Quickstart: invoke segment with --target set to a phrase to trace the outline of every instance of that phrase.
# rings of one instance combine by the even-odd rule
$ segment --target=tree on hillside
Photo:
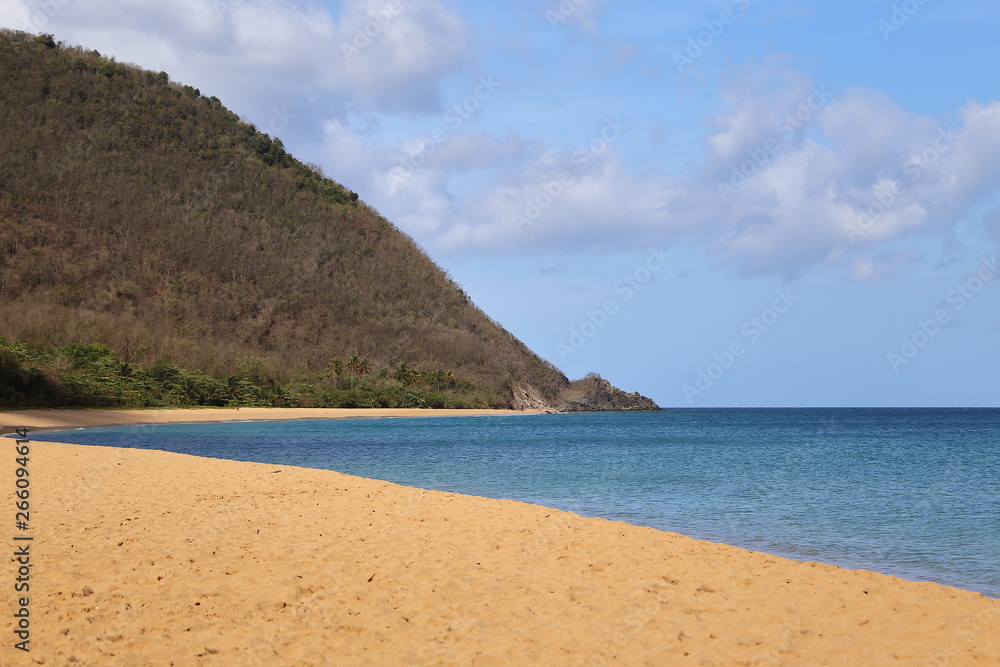
[[[358,374],[360,374],[361,359],[358,355],[354,355],[347,361],[347,369],[351,371],[352,373],[351,387],[353,388],[355,383],[355,379]]]
[[[332,375],[336,378],[336,382],[339,386],[340,379],[344,372],[344,366],[342,360],[338,357],[333,357],[327,367],[327,372],[328,376]]]
[[[209,388],[174,391],[176,400],[230,401],[243,405],[302,400],[315,404],[352,400],[358,372],[342,362],[338,373],[328,352],[371,354],[365,401],[407,400],[435,386],[409,370],[396,382],[381,382],[401,360],[462,370],[462,382],[448,398],[454,404],[507,406],[512,400],[511,376],[553,402],[568,380],[474,306],[464,292],[407,236],[348,189],[290,155],[279,141],[240,119],[206,91],[172,81],[166,72],[146,71],[80,47],[62,45],[51,35],[36,36],[0,28],[0,184],[0,313],[32,312],[32,317],[0,317],[0,335],[49,352],[65,344],[102,344],[122,353],[120,360],[146,371],[163,358],[179,369],[198,369],[223,383],[217,399]],[[89,406],[116,396],[87,357],[59,355],[61,365],[86,360],[88,381],[50,399],[86,401]],[[158,404],[176,385],[162,388],[157,380],[156,388],[113,401]],[[39,394],[22,387],[16,391],[19,402]],[[118,368],[111,375],[135,383]]]
[[[441,390],[447,381],[447,374],[443,369],[438,369],[430,374],[430,380],[433,384],[437,390]]]
[[[401,383],[405,384],[407,380],[409,369],[405,363],[401,362],[398,366],[392,377]]]

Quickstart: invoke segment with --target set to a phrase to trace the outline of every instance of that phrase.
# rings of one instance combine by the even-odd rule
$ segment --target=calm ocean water
[[[31,434],[33,439],[158,449],[210,457],[322,468],[419,487],[526,501],[594,516],[616,519],[799,559],[819,561],[952,585],[1000,598],[1000,409],[697,409],[655,413],[280,421],[108,428]]]

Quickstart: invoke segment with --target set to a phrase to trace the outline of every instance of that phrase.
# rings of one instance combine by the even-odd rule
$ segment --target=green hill
[[[553,406],[568,380],[471,303],[467,295],[408,238],[352,192],[287,153],[279,140],[270,138],[200,91],[170,81],[168,74],[145,71],[86,50],[57,45],[51,37],[0,31],[0,400],[0,405],[139,404],[433,405],[518,407],[542,401]]]

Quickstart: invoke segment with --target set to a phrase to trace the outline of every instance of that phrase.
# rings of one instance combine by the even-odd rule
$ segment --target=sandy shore
[[[32,442],[30,448],[31,534],[30,654],[13,649],[14,582],[18,564],[10,557],[0,572],[7,612],[0,655],[1,664],[166,665],[661,665],[684,664],[765,665],[1000,664],[1000,602],[975,593],[868,572],[793,561],[653,530],[520,503],[422,490],[325,471],[208,459],[163,452]],[[1,438],[4,494],[14,494],[15,441]],[[8,526],[13,526],[15,508],[7,502]]]
[[[60,429],[118,425],[169,423],[221,422],[226,421],[405,417],[502,415],[507,414],[536,414],[542,411],[520,411],[485,409],[480,410],[369,408],[344,409],[334,408],[246,408],[139,409],[134,410],[104,409],[59,410],[47,409],[0,412],[0,433],[11,433],[17,427],[28,426],[34,429]]]

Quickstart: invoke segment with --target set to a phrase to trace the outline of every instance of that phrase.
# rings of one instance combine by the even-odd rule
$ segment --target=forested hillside
[[[262,388],[256,401],[296,405],[379,404],[407,394],[411,403],[432,394],[435,404],[513,406],[539,398],[552,405],[568,380],[472,304],[466,294],[407,237],[349,190],[287,153],[281,143],[242,121],[207,92],[172,82],[166,73],[145,71],[93,52],[61,46],[50,37],[1,32],[0,49],[0,337],[0,382],[7,376],[9,396],[25,395],[30,384],[44,393],[75,373],[99,384],[106,379],[110,397],[143,376],[161,383],[148,404],[238,403],[240,381]],[[177,372],[189,374],[188,389],[177,389]]]

